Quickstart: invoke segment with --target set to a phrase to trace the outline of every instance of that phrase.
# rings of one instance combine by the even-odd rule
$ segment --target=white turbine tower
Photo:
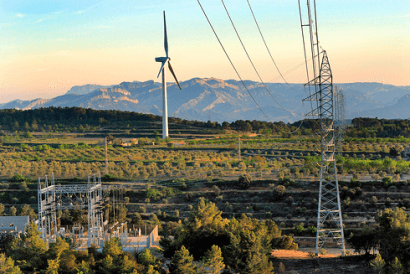
[[[165,66],[167,62],[168,63],[168,67],[176,82],[179,88],[181,89],[180,85],[177,79],[170,62],[171,59],[168,55],[168,44],[167,33],[166,22],[165,11],[163,12],[164,18],[164,45],[166,56],[167,57],[159,57],[155,58],[156,63],[157,62],[161,62],[162,64],[159,73],[157,77],[158,78],[162,71],[162,76],[163,98],[163,125],[162,138],[164,139],[168,137],[168,111],[167,98],[166,75],[166,70]]]

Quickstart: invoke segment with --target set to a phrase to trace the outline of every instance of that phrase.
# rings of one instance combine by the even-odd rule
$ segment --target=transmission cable
[[[280,75],[278,78],[281,77],[286,84],[292,89],[295,90],[286,80],[282,74],[275,61],[273,57],[267,44],[263,34],[262,33],[259,25],[252,8],[249,0],[247,0],[248,5],[252,14],[254,20],[260,34],[266,48],[271,59],[277,70]]]
[[[242,46],[242,47],[246,54],[248,58],[259,79],[264,87],[275,102],[279,107],[287,111],[289,111],[280,105],[276,99],[274,97],[271,92],[267,87],[261,77],[252,60],[239,34],[232,19],[226,6],[224,2],[224,0],[221,0],[222,3],[229,19]]]
[[[233,63],[227,52],[224,47],[216,32],[211,23],[205,11],[200,2],[200,0],[197,0],[198,3],[212,30],[219,43],[223,50],[231,65],[236,73],[242,84],[245,88],[248,93],[256,105],[263,114],[268,120],[270,122],[272,122],[269,118],[256,101],[255,99],[250,92]]]
[[[300,17],[301,29],[302,36],[303,46],[304,55],[305,63],[307,78],[308,84],[310,80],[308,67],[308,63],[306,51],[306,44],[304,35],[304,31],[303,27],[304,27],[303,23],[301,6],[300,1],[301,0],[298,0],[299,13]],[[309,93],[309,98],[311,95],[311,90],[310,85],[308,85]],[[313,109],[313,104],[311,100],[310,101],[312,111]],[[313,56],[311,60],[314,62],[313,58],[317,57],[315,56]]]

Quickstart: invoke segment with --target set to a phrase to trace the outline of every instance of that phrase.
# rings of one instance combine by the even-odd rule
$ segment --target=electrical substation
[[[115,185],[103,187],[99,173],[97,178],[96,174],[89,176],[86,184],[71,184],[65,185],[55,184],[53,174],[50,181],[45,175],[44,183],[38,178],[38,228],[41,234],[40,236],[45,242],[50,243],[55,242],[58,236],[64,239],[70,239],[76,249],[84,249],[94,245],[98,248],[103,248],[104,242],[113,237],[119,238],[124,249],[129,250],[144,248],[149,248],[154,242],[158,240],[158,227],[155,227],[153,231],[147,235],[141,236],[141,228],[134,230],[128,229],[127,222],[121,223],[115,220],[109,224],[108,220],[104,220],[106,198],[104,191],[108,192],[118,193]],[[64,210],[73,210],[75,209],[80,210],[84,215],[87,214],[87,225],[75,224],[70,227],[61,226],[58,212]],[[118,206],[122,202],[117,198],[113,198],[113,204]]]

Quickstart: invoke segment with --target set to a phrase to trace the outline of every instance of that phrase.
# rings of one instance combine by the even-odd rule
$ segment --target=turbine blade
[[[175,80],[180,90],[182,90],[182,89],[178,81],[171,65],[170,61],[168,61],[168,65],[169,69]]]
[[[164,63],[163,61],[160,69],[157,77],[158,78],[159,77],[165,65],[166,61]]]
[[[168,42],[167,35],[166,20],[165,11],[163,12],[164,18],[164,45],[166,56],[167,58],[168,56]]]

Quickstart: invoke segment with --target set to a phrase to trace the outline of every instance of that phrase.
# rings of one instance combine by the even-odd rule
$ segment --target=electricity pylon
[[[317,222],[317,228],[315,252],[317,256],[327,239],[332,238],[340,247],[343,255],[345,255],[345,249],[343,227],[337,172],[335,153],[335,132],[334,128],[335,120],[333,100],[334,102],[333,77],[328,57],[326,51],[319,51],[319,44],[317,28],[316,7],[316,2],[313,0],[313,9],[310,0],[306,0],[306,10],[305,19],[303,19],[302,12],[302,8],[299,1],[299,8],[303,42],[305,51],[306,67],[308,79],[309,95],[304,101],[310,101],[312,110],[307,114],[320,120],[321,128],[320,134],[321,140],[321,160],[318,207]],[[305,45],[304,30],[305,26],[309,29],[310,51],[312,59],[312,67],[308,69],[307,53]],[[309,23],[304,24],[307,19]],[[315,88],[312,91],[311,87]]]

